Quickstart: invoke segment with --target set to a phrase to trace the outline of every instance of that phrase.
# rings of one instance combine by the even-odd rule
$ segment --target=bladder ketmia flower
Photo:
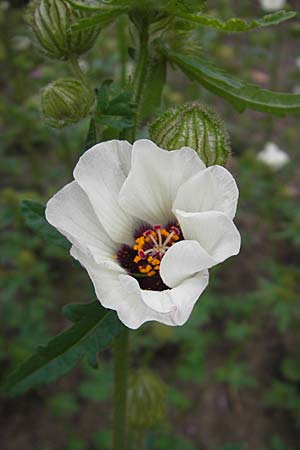
[[[104,307],[116,310],[121,321],[130,328],[137,328],[146,321],[154,320],[169,325],[182,325],[187,321],[196,302],[207,286],[209,278],[208,269],[240,251],[240,235],[233,221],[237,207],[238,191],[235,180],[223,166],[206,167],[195,151],[187,147],[171,151],[162,150],[149,140],[138,140],[132,145],[125,141],[113,140],[97,144],[82,155],[74,170],[74,181],[64,187],[47,203],[46,219],[72,242],[71,254],[87,271],[94,285],[96,295]]]

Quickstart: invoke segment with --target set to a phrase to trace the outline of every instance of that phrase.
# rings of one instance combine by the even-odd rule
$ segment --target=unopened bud
[[[128,385],[128,398],[127,402],[128,416],[128,422],[131,427],[135,429],[149,429],[157,426],[164,420],[166,412],[166,387],[164,384],[155,374],[148,370],[144,369],[139,369],[130,374]]]
[[[76,9],[66,0],[31,0],[27,11],[26,18],[34,33],[42,52],[48,57],[56,59],[64,60],[79,56],[89,50],[93,45],[100,32],[100,27],[91,27],[87,29],[78,31],[72,30],[72,25],[76,23],[81,19],[89,17],[93,14],[89,11]]]
[[[42,111],[48,125],[57,128],[61,128],[70,124],[79,122],[82,119],[86,117],[93,106],[95,102],[95,97],[93,92],[89,87],[79,80],[71,78],[66,78],[64,79],[60,79],[48,85],[42,92]]]
[[[193,102],[174,108],[168,110],[154,121],[149,128],[151,138],[156,144],[165,149],[170,150],[178,149],[184,146],[187,146],[195,150],[204,163],[208,166],[215,165],[224,165],[230,155],[229,135],[221,119],[212,111],[199,103]]]

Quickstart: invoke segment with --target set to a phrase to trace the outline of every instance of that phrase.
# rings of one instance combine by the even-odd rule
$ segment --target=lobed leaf
[[[97,300],[87,305],[78,305],[70,306],[65,308],[65,314],[76,322],[70,328],[51,339],[46,346],[39,347],[34,355],[9,374],[0,389],[9,394],[19,394],[42,384],[54,382],[74,368],[79,361],[84,357],[91,359],[98,352],[103,350],[111,345],[113,340],[122,330],[124,326],[119,320],[115,312],[103,308]]]
[[[53,227],[48,223],[45,217],[45,205],[40,202],[29,200],[22,200],[20,208],[26,224],[36,233],[40,235],[45,239],[50,242],[66,249],[70,249],[70,243]]]
[[[192,80],[198,82],[210,91],[227,100],[240,112],[248,109],[282,115],[290,114],[300,114],[300,94],[274,92],[240,80],[221,69],[203,55],[192,58],[171,50],[161,43],[159,48],[169,61],[177,66]]]
[[[218,18],[201,13],[202,14],[193,14],[182,12],[183,11],[174,12],[171,14],[177,17],[200,25],[216,29],[220,31],[227,32],[244,32],[263,27],[277,25],[296,16],[297,13],[294,11],[287,11],[281,10],[275,12],[271,14],[266,15],[261,18],[252,20],[253,21],[247,22],[246,20],[238,18],[231,18],[225,21]]]

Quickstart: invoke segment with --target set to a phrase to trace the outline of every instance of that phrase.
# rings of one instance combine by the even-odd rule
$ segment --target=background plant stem
[[[129,353],[128,349],[129,345],[129,330],[126,328],[119,337],[115,338],[114,349],[114,377],[115,375],[114,384],[114,413],[113,436],[113,450],[126,450],[126,415],[127,393],[128,365],[128,359]]]

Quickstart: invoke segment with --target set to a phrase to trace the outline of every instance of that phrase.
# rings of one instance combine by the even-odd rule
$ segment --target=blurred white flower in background
[[[260,2],[262,9],[269,12],[278,10],[284,7],[286,3],[286,1],[284,0],[260,0]]]
[[[295,64],[298,69],[300,70],[300,57],[297,57],[295,60]]]
[[[290,158],[288,154],[277,146],[276,144],[272,142],[267,142],[263,150],[258,153],[257,157],[258,159],[274,169],[280,169],[290,161]]]
[[[8,10],[10,6],[10,3],[7,1],[2,1],[1,4],[1,9],[4,11]]]

